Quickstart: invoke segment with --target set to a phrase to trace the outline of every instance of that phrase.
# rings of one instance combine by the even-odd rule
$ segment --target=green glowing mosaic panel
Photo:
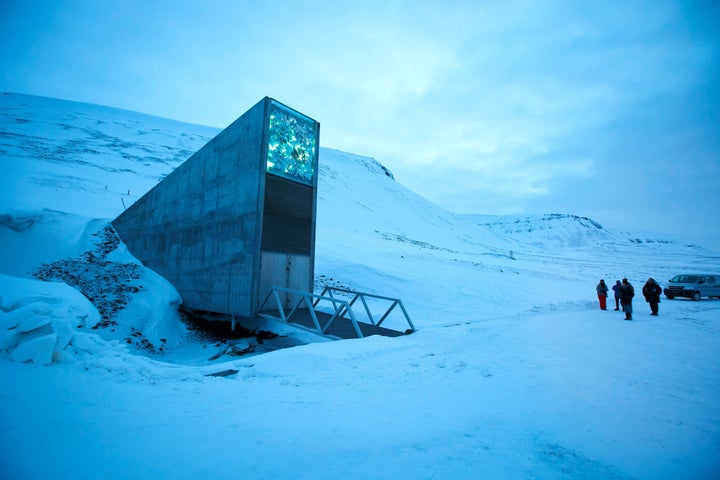
[[[317,122],[274,102],[271,102],[271,106],[268,127],[267,172],[312,185],[315,168],[317,145]]]

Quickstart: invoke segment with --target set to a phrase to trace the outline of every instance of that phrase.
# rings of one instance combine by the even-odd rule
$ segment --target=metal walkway
[[[321,334],[341,339],[358,338],[373,335],[395,337],[411,333],[416,331],[401,300],[393,298],[332,287],[326,287],[320,295],[279,287],[272,287],[260,307],[259,316],[297,324]],[[398,305],[409,327],[403,331],[382,327],[383,323]],[[368,304],[368,298],[391,303],[380,317],[376,320]],[[358,299],[362,303],[369,322],[360,321],[352,309]],[[280,294],[283,293],[297,300],[291,309],[284,307]],[[347,298],[338,298],[337,293]],[[271,315],[277,311],[277,316]]]

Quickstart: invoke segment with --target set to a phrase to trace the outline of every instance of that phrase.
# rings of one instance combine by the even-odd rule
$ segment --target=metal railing
[[[344,312],[344,308],[350,310],[357,300],[361,301],[364,307],[366,313],[371,324],[380,327],[396,306],[400,307],[405,318],[412,332],[416,331],[414,326],[401,300],[399,299],[346,289],[335,287],[325,286],[320,296],[326,296],[335,300],[332,292],[338,292],[352,295],[352,299],[347,303],[347,307],[341,307],[340,310],[335,309],[336,313],[342,316]],[[376,323],[367,303],[366,298],[373,298],[391,302],[391,304]]]
[[[326,297],[312,293],[295,290],[282,287],[273,286],[260,306],[260,313],[272,296],[273,297],[281,320],[287,323],[291,320],[293,316],[300,306],[304,303],[308,310],[316,330],[321,334],[325,335],[328,329],[334,320],[338,318],[338,311],[347,311],[349,312],[351,322],[355,331],[359,338],[363,337],[362,333],[353,312],[350,308],[347,301]],[[326,323],[322,326],[317,315],[315,307],[321,300],[326,300],[332,303],[336,313],[330,317]],[[286,316],[282,300],[278,292],[283,292],[295,295],[300,296],[299,300]],[[339,310],[337,305],[341,306]]]
[[[318,333],[326,335],[329,328],[337,318],[344,318],[350,321],[359,339],[364,337],[352,308],[357,300],[361,300],[370,322],[369,323],[379,328],[395,307],[399,305],[412,332],[416,331],[401,300],[393,298],[332,287],[325,287],[320,295],[282,287],[273,286],[257,310],[261,312],[271,298],[274,299],[280,319],[284,322],[289,322],[300,307],[304,304],[308,311]],[[367,297],[393,302],[390,306],[376,323],[365,298]],[[327,302],[332,306],[333,313],[323,326],[317,314],[317,307],[322,302]],[[287,315],[279,292],[290,294],[301,297]],[[346,300],[334,297],[333,292],[339,292],[352,295],[352,300]]]

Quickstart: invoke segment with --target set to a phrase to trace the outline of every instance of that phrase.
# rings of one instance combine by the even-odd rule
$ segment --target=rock
[[[229,355],[237,355],[237,356],[253,352],[258,345],[257,339],[253,338],[249,338],[236,343],[232,344],[228,352]]]

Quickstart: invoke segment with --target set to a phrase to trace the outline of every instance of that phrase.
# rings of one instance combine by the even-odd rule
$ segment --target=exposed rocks
[[[133,293],[137,293],[143,286],[132,284],[142,276],[142,268],[139,264],[111,262],[106,259],[109,253],[116,249],[120,241],[112,226],[108,225],[93,235],[96,237],[94,249],[81,254],[80,258],[60,260],[52,263],[41,265],[32,275],[38,279],[48,281],[62,281],[79,290],[97,309],[101,316],[101,321],[95,328],[117,325],[116,319],[118,312],[128,304]]]

